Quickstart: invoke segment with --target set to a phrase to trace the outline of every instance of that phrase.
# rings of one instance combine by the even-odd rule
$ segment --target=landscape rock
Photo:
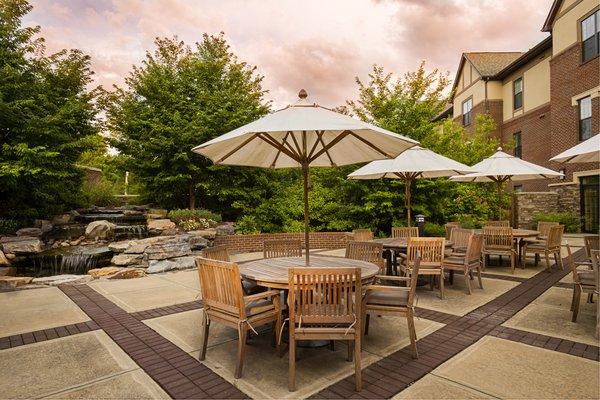
[[[33,254],[41,252],[43,248],[43,242],[38,238],[34,237],[20,236],[15,237],[4,237],[0,238],[0,244],[4,253],[23,254]]]
[[[10,263],[10,261],[15,259],[16,257],[17,256],[13,253],[6,253],[5,255],[6,257],[9,261]]]
[[[151,260],[149,266],[146,270],[147,274],[164,272],[172,270],[177,270],[195,268],[195,257],[185,256],[187,257],[181,257],[163,260]]]
[[[142,215],[143,215],[143,213],[142,211],[136,210],[127,209],[123,211],[123,213],[125,216]]]
[[[28,228],[23,228],[16,231],[16,235],[18,236],[22,236],[37,237],[41,236],[43,232],[40,228],[30,227]]]
[[[92,240],[103,239],[107,239],[113,237],[114,235],[115,224],[109,222],[105,220],[97,220],[99,221],[94,221],[88,224],[85,231],[85,238]]]
[[[94,278],[88,275],[80,275],[64,274],[62,275],[58,275],[46,277],[34,278],[31,283],[41,285],[56,286],[64,284],[84,284],[88,282]]]
[[[98,279],[98,278],[112,275],[121,270],[123,268],[115,267],[103,267],[105,268],[89,269],[87,273],[94,279]]]
[[[142,261],[142,255],[140,254],[128,254],[122,253],[116,255],[112,257],[111,262],[112,264],[120,266],[126,266],[130,265],[137,264]]]
[[[128,279],[142,277],[146,275],[144,270],[143,269],[135,268],[122,268],[117,272],[109,276],[108,275],[108,279]]]
[[[160,260],[170,258],[180,257],[185,256],[191,254],[191,248],[189,243],[186,242],[158,244],[152,245],[146,248],[145,252],[148,256],[148,260]]]
[[[11,265],[11,264],[7,257],[5,256],[3,251],[1,249],[0,252],[0,267],[7,267]]]
[[[130,244],[135,241],[126,240],[122,241],[121,241],[109,243],[108,248],[112,251],[118,253],[124,252],[130,245]]]
[[[5,276],[15,276],[16,274],[16,268],[14,267],[0,267],[0,277]]]
[[[66,214],[58,215],[54,216],[51,222],[52,225],[65,225],[74,222],[74,215],[71,213],[64,213]]]
[[[207,247],[209,242],[205,237],[198,235],[193,234],[188,236],[190,237],[189,238],[188,243],[189,243],[192,250],[201,250]]]
[[[216,231],[217,232],[215,228],[209,228],[204,230],[200,230],[188,231],[187,234],[194,236],[200,236],[209,239],[214,239],[216,235]]]
[[[41,229],[42,233],[46,233],[51,231],[53,227],[51,221],[47,220],[40,219],[36,219],[35,221],[34,219],[34,227],[39,228]]]
[[[177,231],[177,227],[175,223],[169,219],[156,219],[148,221],[147,229],[150,234],[159,235],[174,235]]]
[[[145,242],[132,242],[127,248],[124,252],[124,253],[129,254],[139,254],[143,253],[150,244]]]
[[[28,285],[32,281],[33,277],[18,277],[8,276],[0,277],[0,290],[13,290],[20,286]]]
[[[146,215],[147,219],[151,220],[152,219],[161,219],[166,218],[168,213],[167,210],[163,209],[150,209]]]
[[[216,235],[224,236],[225,235],[234,235],[235,233],[234,223],[226,223],[216,227]]]

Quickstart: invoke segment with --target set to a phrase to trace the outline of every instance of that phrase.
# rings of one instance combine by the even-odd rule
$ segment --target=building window
[[[582,61],[585,62],[599,55],[600,49],[600,9],[588,17],[581,22],[582,53]]]
[[[514,156],[520,158],[522,157],[522,147],[521,136],[521,132],[518,132],[513,134],[514,148]]]
[[[469,98],[462,103],[462,121],[464,126],[470,125],[472,121],[472,98]]]
[[[517,78],[513,83],[513,102],[514,108],[515,110],[520,109],[523,105],[523,82],[522,78]]]
[[[523,186],[521,185],[514,185],[515,186],[513,188],[514,192],[518,193],[523,192]]]
[[[590,96],[588,96],[583,98],[578,101],[579,107],[579,137],[580,141],[588,140],[592,135],[592,101]]]

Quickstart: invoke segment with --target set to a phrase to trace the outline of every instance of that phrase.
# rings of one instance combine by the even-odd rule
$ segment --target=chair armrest
[[[410,289],[411,288],[397,286],[377,285],[368,285],[366,288],[366,294],[370,291],[409,291]]]
[[[281,294],[279,290],[267,290],[269,291],[261,292],[256,294],[245,296],[244,297],[244,301],[247,302],[269,297],[277,297]]]
[[[409,281],[412,279],[409,277],[392,276],[384,275],[376,275],[375,278],[378,279],[382,280],[399,281]]]
[[[406,259],[407,258],[407,254],[403,253],[401,253],[401,252],[397,254],[397,256],[403,259]]]

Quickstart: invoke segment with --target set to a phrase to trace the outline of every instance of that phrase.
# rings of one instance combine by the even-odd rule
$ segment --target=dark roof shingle
[[[463,55],[470,61],[480,74],[483,77],[490,77],[495,75],[501,71],[523,54],[522,52],[468,52]]]

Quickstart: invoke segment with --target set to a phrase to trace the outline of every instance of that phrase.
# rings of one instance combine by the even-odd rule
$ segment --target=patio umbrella
[[[402,153],[394,159],[376,160],[360,168],[348,175],[348,179],[377,179],[382,178],[403,179],[405,182],[405,204],[407,211],[407,217],[408,227],[411,223],[411,185],[414,180],[420,178],[433,178],[453,176],[453,175],[474,172],[475,170],[468,166],[438,154],[432,151],[418,146],[416,146]]]
[[[563,163],[584,163],[593,162],[597,163],[600,162],[600,134],[596,134],[596,135],[561,153],[551,158],[550,161],[555,161]]]
[[[563,174],[529,162],[503,152],[500,146],[493,155],[472,166],[476,172],[460,176],[454,176],[449,179],[454,181],[467,182],[496,182],[497,186],[499,201],[502,194],[502,184],[509,181],[521,181],[537,179],[546,179],[563,176]],[[501,206],[499,202],[498,213],[498,218],[500,218]]]
[[[209,158],[216,164],[220,164],[274,168],[301,168],[303,176],[304,196],[304,215],[306,254],[306,264],[309,265],[309,239],[308,178],[310,166],[329,167],[360,163],[385,158],[392,158],[419,143],[413,140],[376,126],[333,111],[324,107],[308,102],[306,91],[301,90],[299,94],[300,99],[297,103],[275,112],[193,148],[192,150]]]

